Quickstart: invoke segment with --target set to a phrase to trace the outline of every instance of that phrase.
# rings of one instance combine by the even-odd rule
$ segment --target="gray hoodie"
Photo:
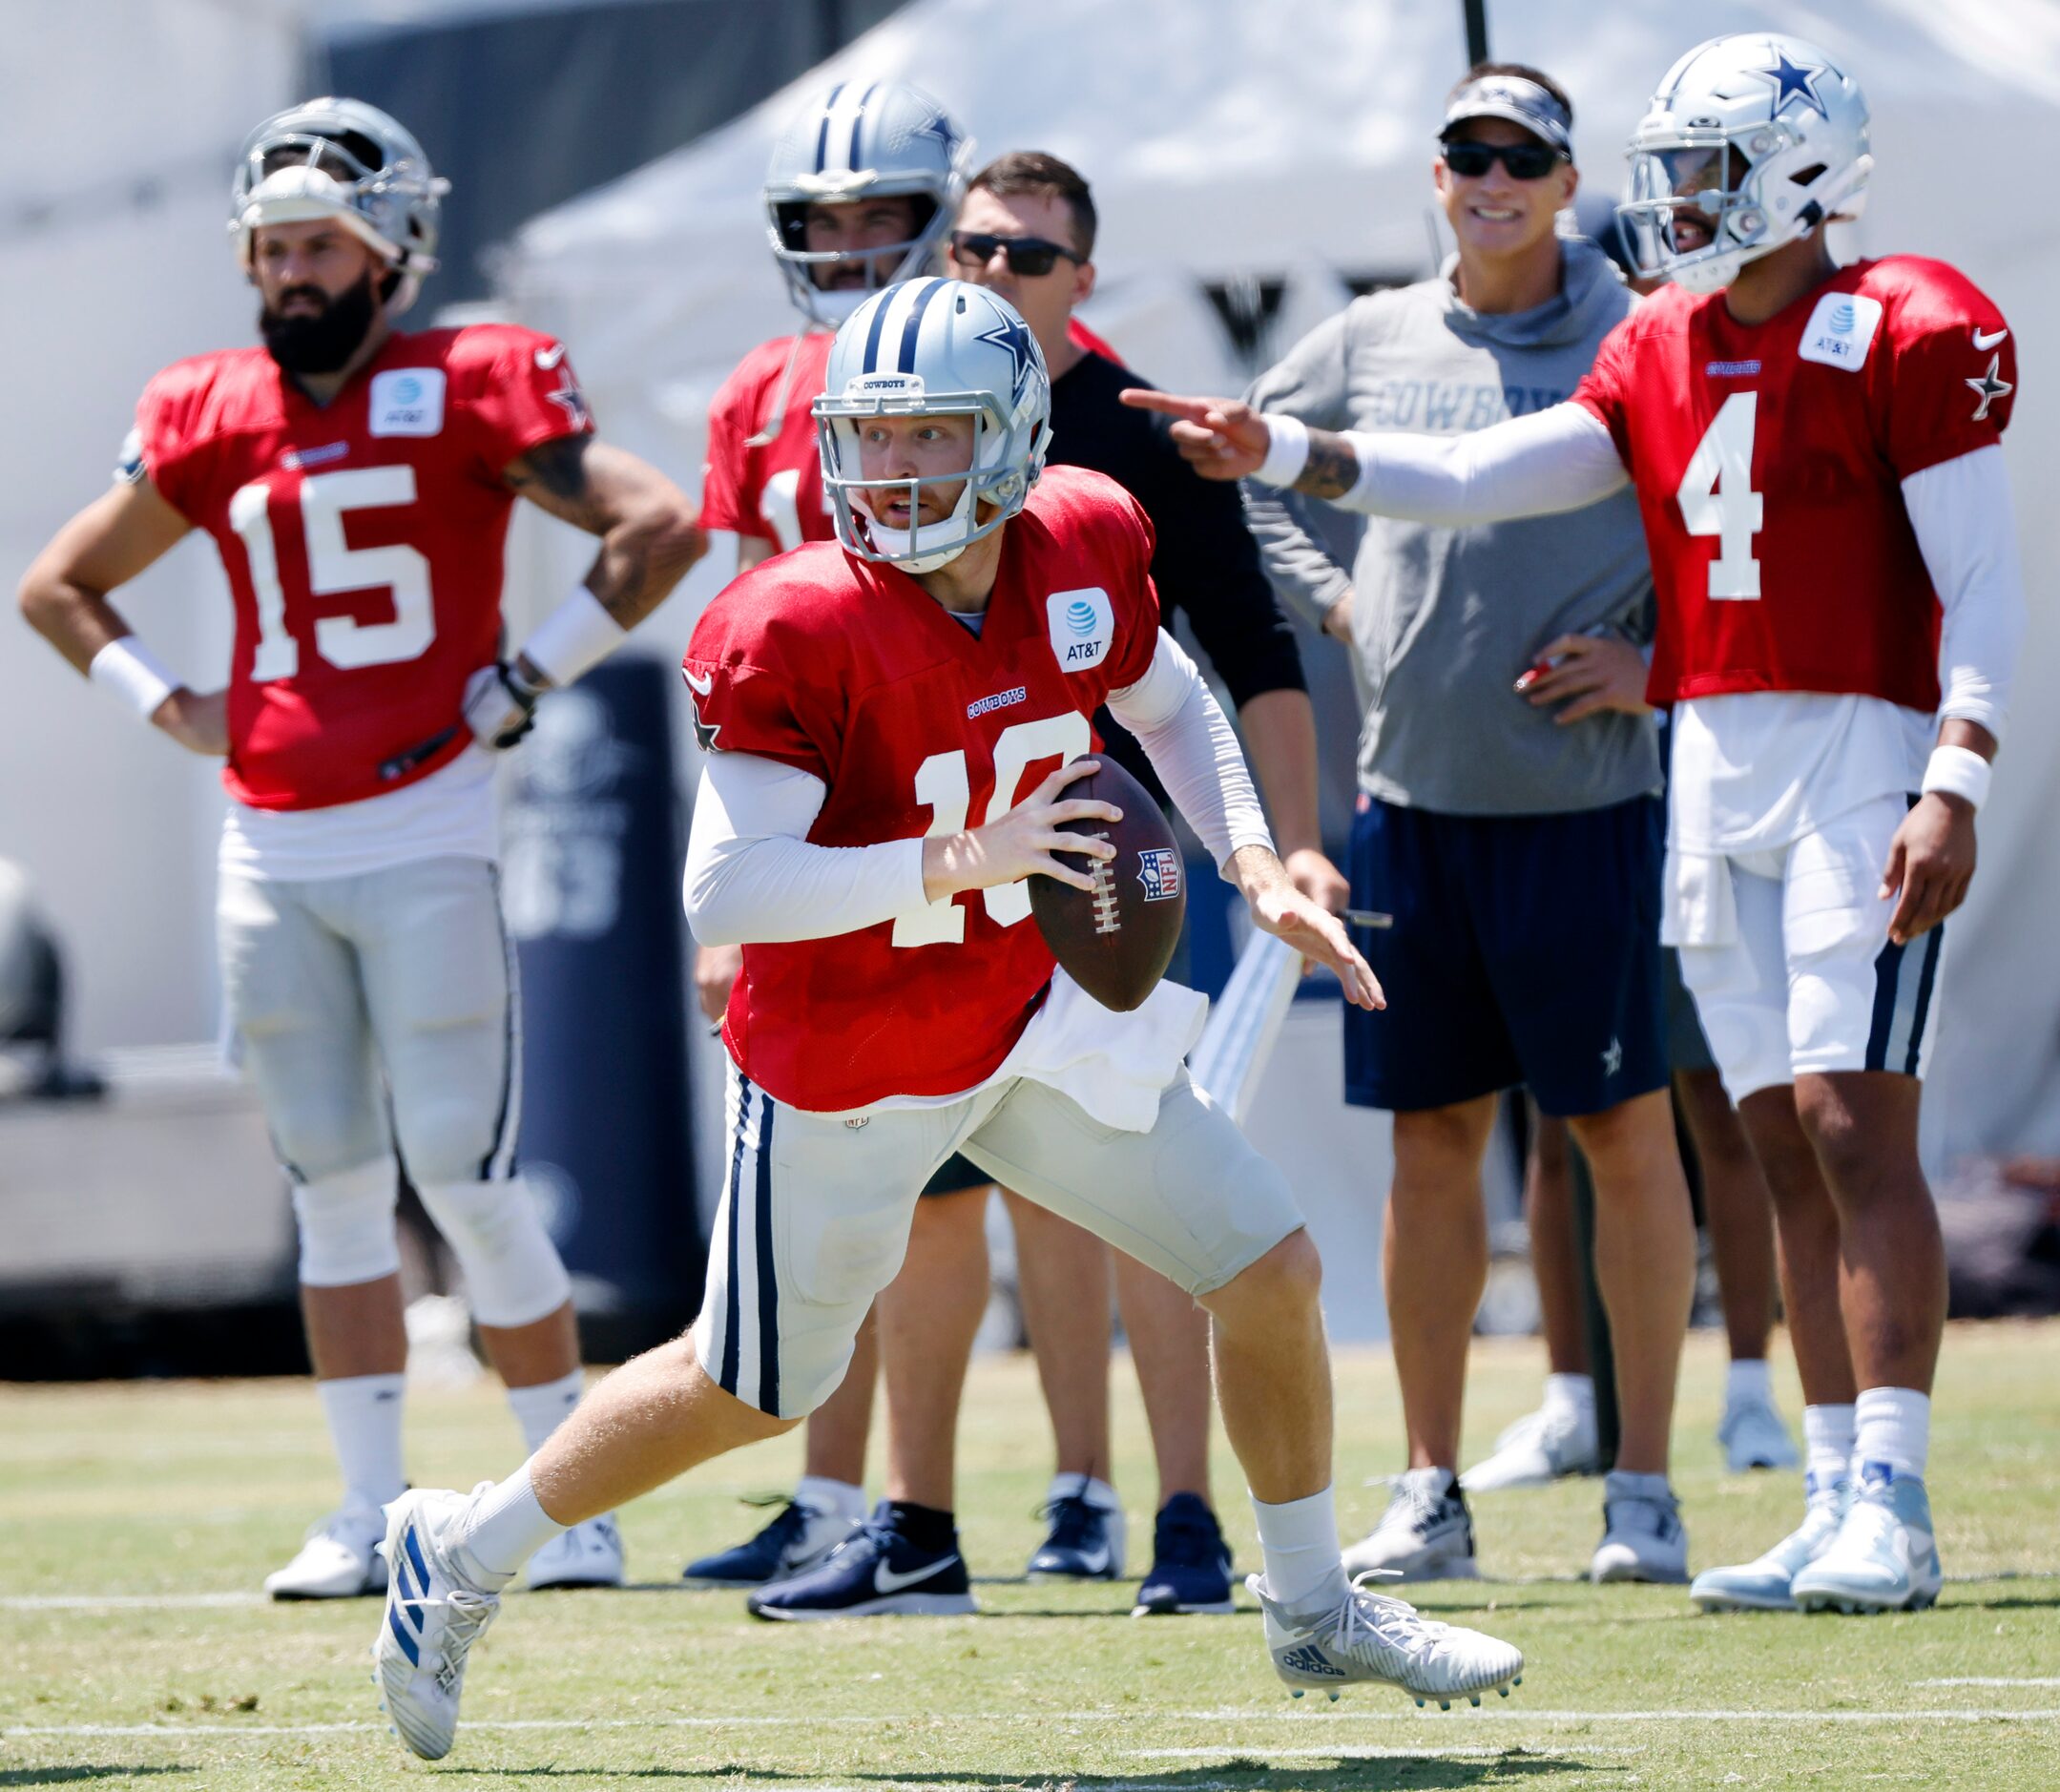
[[[1315,518],[1321,500],[1247,484],[1246,514],[1281,599],[1316,621],[1349,589],[1355,592],[1353,633],[1366,714],[1358,757],[1361,788],[1388,802],[1467,816],[1553,813],[1603,807],[1661,787],[1654,721],[1613,712],[1564,727],[1510,689],[1546,643],[1561,634],[1613,633],[1641,643],[1650,638],[1652,586],[1637,502],[1629,490],[1578,511],[1459,530],[1368,516],[1351,576],[1327,549],[1338,514]],[[1565,401],[1589,368],[1602,339],[1635,302],[1604,256],[1584,239],[1565,240],[1563,290],[1545,305],[1518,314],[1481,314],[1463,303],[1447,275],[1359,299],[1306,337],[1251,388],[1250,402],[1322,428],[1454,435]]]

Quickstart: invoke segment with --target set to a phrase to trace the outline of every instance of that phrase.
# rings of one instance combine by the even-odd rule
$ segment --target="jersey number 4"
[[[1087,718],[1076,711],[1008,727],[996,739],[993,751],[994,783],[980,826],[999,818],[1014,806],[1014,793],[1026,770],[1037,761],[1055,758],[1064,762],[1088,752],[1092,739]],[[925,838],[956,834],[967,826],[970,791],[967,756],[963,749],[926,758],[915,775],[916,801],[931,808],[933,818]],[[964,943],[967,913],[953,896],[896,919],[891,939],[896,948]],[[1030,916],[1030,901],[1026,882],[983,888],[980,894],[989,918],[1004,927],[1015,925]]]
[[[390,622],[364,624],[346,615],[319,616],[314,621],[314,644],[321,656],[339,668],[353,669],[413,659],[429,648],[435,630],[427,560],[404,543],[354,550],[345,543],[343,519],[349,511],[412,505],[416,496],[415,472],[409,465],[392,465],[313,475],[301,481],[299,503],[310,592],[318,597],[380,589],[389,593],[395,615]],[[257,605],[259,636],[251,675],[254,683],[290,677],[299,671],[301,645],[285,625],[286,605],[270,515],[271,488],[260,481],[236,490],[230,505],[231,523],[245,548]]]
[[[1757,600],[1761,596],[1760,565],[1753,553],[1752,539],[1763,528],[1764,497],[1752,489],[1751,480],[1757,419],[1757,392],[1736,392],[1727,398],[1692,455],[1675,494],[1689,534],[1718,537],[1718,555],[1708,567],[1708,597],[1719,600]]]

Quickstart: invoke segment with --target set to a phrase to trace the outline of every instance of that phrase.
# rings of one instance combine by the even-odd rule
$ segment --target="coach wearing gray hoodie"
[[[1562,515],[1457,530],[1370,517],[1351,574],[1325,551],[1289,490],[1247,485],[1248,516],[1280,594],[1354,646],[1365,703],[1350,873],[1355,909],[1375,917],[1355,933],[1388,992],[1386,1011],[1346,1017],[1347,1100],[1394,1112],[1395,1177],[1386,1216],[1385,1288],[1409,1443],[1409,1465],[1380,1525],[1345,1560],[1423,1579],[1476,1573],[1472,1525],[1456,1480],[1467,1347],[1488,1263],[1479,1171],[1502,1089],[1526,1083],[1545,1113],[1566,1116],[1594,1173],[1597,1272],[1616,1347],[1622,1437],[1592,1573],[1598,1579],[1686,1580],[1686,1539],[1666,1476],[1673,1393],[1693,1281],[1693,1223],[1668,1102],[1657,927],[1661,770],[1637,645],[1650,630],[1651,573],[1632,494]],[[1515,64],[1482,64],[1449,95],[1433,178],[1459,252],[1439,278],[1362,298],[1306,338],[1247,395],[1253,406],[1321,428],[1461,433],[1566,399],[1633,299],[1592,243],[1555,235],[1555,217],[1573,198],[1570,102],[1550,77]]]

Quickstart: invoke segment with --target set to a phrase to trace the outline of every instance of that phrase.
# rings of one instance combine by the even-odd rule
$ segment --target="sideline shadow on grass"
[[[74,1764],[40,1768],[0,1769],[0,1787],[40,1787],[65,1785],[114,1779],[134,1779],[149,1776],[198,1773],[199,1768],[183,1764],[124,1765]]]
[[[734,1761],[707,1768],[600,1768],[555,1764],[525,1768],[437,1768],[439,1776],[667,1782],[819,1785],[828,1782],[896,1788],[944,1788],[950,1792],[1024,1792],[1025,1786],[1062,1785],[1070,1792],[1217,1792],[1229,1785],[1252,1792],[1291,1782],[1300,1792],[1370,1792],[1407,1787],[1412,1792],[1449,1792],[1519,1777],[1579,1773],[1629,1773],[1629,1767],[1615,1762],[1602,1765],[1567,1755],[1537,1753],[1516,1745],[1496,1754],[1457,1759],[1402,1754],[1360,1759],[1341,1758],[1327,1767],[1304,1757],[1286,1766],[1273,1766],[1261,1755],[1233,1754],[1220,1762],[1158,1771],[1147,1761],[1134,1771],[1116,1774],[1079,1774],[1065,1770],[1001,1773],[911,1771],[906,1774],[763,1768]]]

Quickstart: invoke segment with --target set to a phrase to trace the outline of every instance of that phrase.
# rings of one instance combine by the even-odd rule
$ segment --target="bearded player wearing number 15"
[[[385,1703],[406,1746],[433,1760],[452,1746],[465,1662],[519,1561],[564,1528],[730,1449],[788,1430],[840,1384],[865,1312],[900,1265],[924,1180],[953,1153],[1152,1264],[1210,1309],[1222,1415],[1255,1499],[1265,1573],[1255,1579],[1275,1670],[1297,1690],[1380,1680],[1446,1703],[1515,1682],[1518,1651],[1346,1583],[1332,1510],[1330,1383],[1318,1299],[1319,1262],[1284,1178],[1193,1084],[1180,1059],[1197,1033],[1201,997],[1162,983],[1134,1012],[1110,1012],[1063,974],[1031,922],[1026,879],[1039,873],[1092,892],[1093,879],[1053,853],[1113,850],[1072,824],[1117,813],[1064,789],[1087,766],[1092,715],[1105,699],[1134,733],[1259,925],[1333,969],[1353,1002],[1377,1005],[1380,990],[1338,921],[1299,893],[1273,852],[1235,737],[1190,659],[1159,628],[1148,522],[1119,486],[1084,469],[1045,469],[1051,389],[1036,336],[1005,300],[968,283],[933,278],[901,282],[869,299],[837,332],[815,416],[838,537],[767,561],[719,594],[697,627],[684,665],[707,758],[694,809],[685,894],[697,935],[743,945],[744,969],[729,1005],[731,1152],[700,1317],[692,1333],[618,1369],[520,1471],[471,1494],[416,1490],[391,1508],[388,1620],[375,1645]],[[874,1574],[883,1596],[924,1581],[883,1554]]]
[[[525,733],[541,693],[579,677],[659,602],[703,549],[692,507],[651,467],[599,443],[562,344],[513,326],[395,331],[433,260],[442,182],[399,123],[362,102],[325,97],[266,119],[245,141],[229,222],[242,266],[260,296],[263,345],[177,362],[146,386],[114,488],[66,524],[22,581],[23,611],[71,663],[185,747],[226,760],[229,804],[219,853],[218,935],[228,1008],[293,1190],[307,1338],[346,1496],[266,1586],[276,1598],[336,1597],[381,1591],[382,1505],[402,1492],[403,1325],[394,1215],[399,1158],[462,1266],[471,1305],[526,1439],[540,1444],[579,1397],[580,1374],[569,1277],[514,1165],[520,1086],[519,1011],[498,903],[491,754]],[[227,692],[200,695],[160,666],[107,599],[198,527],[213,536],[231,588],[236,624]],[[503,545],[516,494],[602,539],[593,571],[510,660],[501,657]],[[530,1585],[619,1583],[622,1552],[613,1522],[597,1514],[528,1565]]]
[[[1675,707],[1665,928],[1776,1199],[1786,1308],[1808,1407],[1809,1504],[1802,1526],[1752,1563],[1705,1571],[1690,1591],[1703,1609],[1915,1610],[1935,1600],[1941,1578],[1925,1481],[1930,1402],[1947,1292],[1940,1231],[1917,1156],[1919,1091],[1939,1007],[1943,921],[1962,901],[1974,868],[1975,823],[2002,728],[2025,610],[2000,437],[2016,383],[2014,342],[1996,306],[1951,266],[1905,255],[1838,267],[1821,227],[1859,211],[1871,169],[1864,96],[1828,53],[1795,37],[1751,34],[1711,40],[1668,72],[1632,142],[1632,198],[1620,210],[1645,271],[1673,281],[1617,325],[1571,402],[1457,440],[1312,432],[1228,402],[1125,396],[1182,417],[1175,431],[1202,471],[1296,488],[1370,512],[1453,524],[1576,509],[1632,484],[1644,516],[1659,608],[1649,699]]]

